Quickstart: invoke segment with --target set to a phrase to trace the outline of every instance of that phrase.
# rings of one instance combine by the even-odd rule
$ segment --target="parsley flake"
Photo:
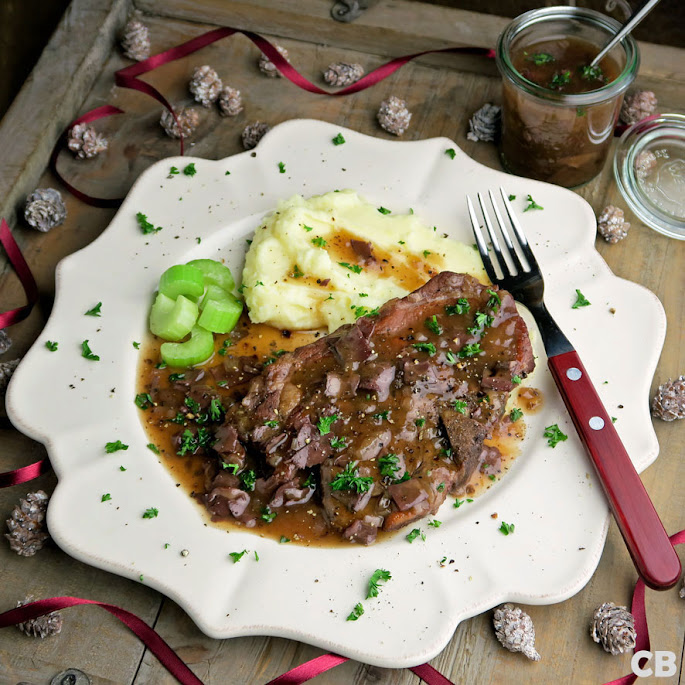
[[[158,454],[160,453],[159,449],[157,447],[154,443],[149,443],[146,445],[148,449],[152,451],[153,453]]]
[[[548,445],[553,448],[560,442],[567,440],[568,436],[562,432],[557,424],[553,424],[545,428],[543,435],[546,439],[547,437]]]
[[[426,319],[424,323],[429,330],[437,335],[441,335],[443,331],[442,327],[440,325],[437,320],[437,315],[433,315],[432,317]]]
[[[92,352],[89,346],[89,340],[84,340],[81,345],[82,349],[82,357],[89,360],[94,361],[99,361],[100,357]]]
[[[338,262],[339,265],[351,271],[356,274],[358,274],[362,272],[362,267],[358,265],[354,264],[350,264],[346,262]]]
[[[191,163],[186,166],[185,166],[183,170],[183,174],[187,176],[194,176],[197,172],[195,165],[195,163]]]
[[[136,216],[139,226],[143,234],[147,235],[148,234],[155,233],[163,229],[160,227],[154,227],[154,225],[147,220],[147,216],[139,211]]]
[[[111,501],[111,494],[107,493],[105,494],[103,494],[101,498],[101,502]]]
[[[358,494],[368,491],[373,484],[373,478],[360,476],[356,461],[351,461],[345,466],[344,470],[337,474],[330,482],[331,489],[336,491],[343,490],[347,490],[354,491]]]
[[[278,166],[279,172],[280,173],[282,174],[286,172],[286,168],[284,163],[282,162],[278,162]]]
[[[508,196],[508,200],[511,201],[515,200],[516,199],[516,195],[510,194]]]
[[[337,146],[345,143],[346,141],[342,134],[338,133],[332,140],[333,144]]]
[[[322,416],[318,419],[317,423],[317,427],[319,431],[320,435],[325,435],[329,433],[331,429],[332,424],[339,418],[337,413],[327,416]]]
[[[360,616],[364,614],[364,609],[362,603],[357,603],[350,614],[347,616],[346,621],[357,621]]]
[[[379,212],[384,215],[387,215],[391,213],[391,210],[388,209],[382,206],[377,208],[378,212]]]
[[[434,356],[436,353],[436,349],[434,343],[415,343],[411,345],[417,350],[427,352],[430,356]]]
[[[429,526],[437,528],[441,526],[442,524],[442,522],[438,520],[433,520],[428,523]]]
[[[153,508],[149,508],[143,513],[142,518],[146,519],[150,519],[155,518],[158,516],[159,512],[157,508],[151,507]]]
[[[451,160],[455,159],[456,154],[456,150],[452,148],[450,148],[445,150],[445,154],[450,157]]]
[[[135,349],[139,350],[140,348],[141,343],[136,341],[133,341],[132,344]]]
[[[426,421],[425,418],[419,418],[414,421],[415,425],[420,428],[424,426]]]
[[[561,90],[564,86],[569,84],[571,79],[570,70],[564,70],[566,71],[559,72],[555,74],[549,84],[549,88]]]
[[[576,289],[576,300],[571,308],[573,309],[577,309],[581,307],[589,306],[591,304],[584,296],[579,289]]]
[[[46,340],[45,346],[48,350],[52,352],[57,351],[59,342],[53,341],[48,340],[47,342]]]
[[[137,394],[134,400],[135,404],[141,409],[146,409],[153,406],[153,401],[151,395],[148,393],[141,393]]]
[[[249,492],[254,491],[257,478],[255,470],[250,469],[243,472],[239,474],[240,486],[242,490]]]
[[[229,553],[229,555],[233,561],[233,563],[237,563],[241,560],[243,556],[247,554],[249,552],[246,550],[244,550],[240,552],[233,552]]]
[[[169,172],[169,176],[177,175],[180,173],[178,168],[175,166],[171,166]]]
[[[119,440],[117,440],[113,442],[107,442],[105,446],[105,452],[109,454],[122,450],[126,450],[130,447]]]
[[[461,315],[470,312],[470,304],[466,298],[459,298],[455,304],[446,306],[445,310],[448,315]]]
[[[268,523],[274,522],[273,521],[277,516],[276,512],[271,511],[270,507],[267,506],[262,509],[260,518]]]
[[[97,317],[101,317],[101,312],[102,302],[98,302],[95,306],[85,312],[85,315]]]
[[[296,279],[301,277],[304,276],[304,272],[302,272],[297,264],[295,264],[293,270],[293,271],[290,275],[291,277]]]
[[[525,58],[529,61],[532,61],[536,66],[540,66],[549,63],[556,62],[555,58],[550,54],[546,53],[536,53]]]
[[[463,359],[464,358],[473,357],[482,353],[483,351],[480,346],[480,343],[474,343],[472,344],[467,344],[458,352],[458,356]]]
[[[515,525],[516,524],[507,524],[506,522],[502,521],[501,526],[500,524],[499,531],[502,533],[506,536],[507,536],[514,533]]]
[[[604,80],[604,75],[601,67],[597,66],[586,65],[579,68],[581,73],[581,77],[586,80]]]
[[[323,248],[327,246],[327,241],[323,238],[319,236],[312,239],[311,242],[317,247]]]
[[[379,583],[386,582],[392,578],[392,577],[389,571],[382,569],[377,569],[372,575],[368,582],[368,589],[366,597],[368,599],[377,597],[379,593]]]
[[[313,227],[309,226],[302,224],[304,225],[302,225],[305,231],[310,232],[313,230]]]
[[[522,377],[518,375],[513,375],[511,381],[512,379],[512,383],[519,385],[522,381]]]
[[[285,544],[291,541],[290,539],[283,535],[280,538],[279,543],[281,544]]]
[[[400,469],[399,464],[399,459],[395,453],[389,453],[379,458],[378,463],[381,476],[395,479],[397,473]]]
[[[468,405],[466,401],[462,400],[456,400],[453,402],[453,406],[456,411],[464,415],[468,414],[467,413],[467,409]]]
[[[419,530],[421,529],[415,528],[408,534],[405,537],[408,542],[411,543],[418,537],[425,541],[426,538],[424,533]]]
[[[522,417],[523,413],[521,409],[519,408],[513,408],[509,414],[509,417],[512,423],[516,422],[517,421]]]
[[[529,203],[523,211],[525,212],[531,210],[535,209],[538,210],[543,210],[544,208],[535,202],[530,194],[528,194],[525,200]]]

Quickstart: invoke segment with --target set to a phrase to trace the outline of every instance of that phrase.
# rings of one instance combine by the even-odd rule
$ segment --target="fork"
[[[545,307],[543,298],[544,284],[542,273],[504,190],[500,187],[502,201],[525,263],[515,249],[511,234],[491,190],[488,194],[504,243],[500,242],[482,195],[477,193],[478,200],[495,257],[491,257],[471,199],[467,196],[468,209],[478,249],[489,277],[493,283],[508,291],[529,309],[539,327],[547,355],[549,368],[581,440],[596,470],[614,516],[638,572],[647,585],[660,591],[675,586],[681,572],[680,561],[634,466],[577,353]],[[496,268],[503,274],[499,277]]]

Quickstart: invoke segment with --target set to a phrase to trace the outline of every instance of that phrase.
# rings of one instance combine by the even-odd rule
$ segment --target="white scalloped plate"
[[[144,339],[150,297],[164,268],[197,257],[224,258],[234,272],[240,274],[246,240],[262,215],[294,192],[309,195],[350,187],[372,202],[404,213],[411,207],[422,219],[458,240],[472,243],[464,196],[502,185],[519,199],[514,202],[545,275],[547,305],[581,355],[638,470],[654,461],[659,451],[648,410],[649,387],[665,336],[665,317],[658,299],[643,287],[615,277],[594,248],[595,219],[587,202],[566,189],[497,172],[472,161],[448,138],[392,143],[319,121],[300,120],[283,123],[268,133],[256,150],[219,161],[171,157],[152,166],[137,181],[107,230],[94,243],[63,260],[57,268],[56,300],[47,326],[15,372],[6,397],[9,416],[18,429],[46,445],[59,481],[48,510],[50,534],[65,552],[94,566],[147,583],[180,604],[208,636],[277,635],[305,642],[381,667],[404,667],[424,662],[444,649],[459,622],[507,600],[546,605],[571,597],[588,582],[600,558],[609,519],[603,494],[551,379],[534,325],[538,370],[531,381],[547,397],[542,411],[529,417],[524,451],[508,473],[474,502],[454,509],[449,498],[437,516],[444,522],[438,530],[422,525],[428,539],[408,544],[403,534],[370,547],[322,548],[283,545],[247,532],[227,532],[206,524],[203,515],[149,450],[134,400],[138,354],[131,342]],[[367,580],[376,568],[390,569],[392,577],[376,599],[365,600]],[[545,426],[556,422],[570,438],[552,450],[541,436]],[[144,237],[134,217],[140,210],[164,230]],[[196,163],[197,175],[166,178],[171,165],[181,166]],[[572,310],[576,287],[582,290],[593,306]],[[519,213],[529,192],[545,210]],[[105,455],[104,443],[121,439],[130,449]],[[82,359],[80,345],[86,338],[101,362]],[[251,553],[235,565],[227,554],[244,549],[259,552],[259,563]],[[366,612],[356,623],[344,619],[359,600]],[[82,315],[99,300],[103,302],[101,319]],[[497,530],[502,520],[516,524],[515,534],[504,536]],[[160,509],[157,519],[141,518],[149,506]],[[340,131],[348,142],[335,147],[330,140]],[[46,350],[46,339],[60,342],[57,353]],[[456,561],[441,567],[437,561],[445,556]],[[454,160],[444,153],[449,147],[458,151]],[[112,493],[110,502],[100,502],[102,493]]]

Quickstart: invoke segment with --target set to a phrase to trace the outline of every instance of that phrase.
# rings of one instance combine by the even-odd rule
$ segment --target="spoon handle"
[[[628,34],[647,16],[660,0],[644,0],[636,9],[627,21],[611,40],[599,53],[592,61],[590,66],[596,66],[613,48],[617,44]]]

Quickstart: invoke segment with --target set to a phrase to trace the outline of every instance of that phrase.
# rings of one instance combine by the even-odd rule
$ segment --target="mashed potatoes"
[[[275,212],[268,216],[257,229],[247,255],[242,277],[243,291],[251,320],[256,323],[268,323],[281,329],[306,330],[325,328],[330,332],[362,315],[372,312],[391,298],[403,296],[419,287],[437,273],[446,270],[469,273],[481,280],[487,281],[478,253],[472,247],[446,238],[437,230],[424,226],[414,214],[396,215],[368,203],[351,190],[328,193],[305,200],[299,194],[279,203]]]

